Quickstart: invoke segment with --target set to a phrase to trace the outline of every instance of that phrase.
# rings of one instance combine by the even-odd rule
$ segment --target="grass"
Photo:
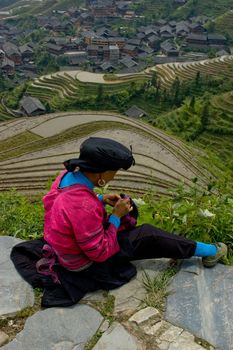
[[[147,294],[143,301],[142,301],[144,305],[153,307],[157,309],[162,312],[164,311],[164,307],[166,298],[168,296],[167,287],[172,276],[174,276],[177,271],[173,268],[168,268],[168,269],[155,275],[152,279],[146,271],[143,272],[143,284],[147,292]]]
[[[28,143],[42,139],[43,138],[38,135],[34,134],[33,133],[29,131],[25,131],[25,132],[19,134],[0,141],[0,153],[8,151],[13,148],[17,148]]]
[[[92,338],[85,344],[84,349],[85,350],[89,350],[93,349],[93,348],[101,337],[103,333],[104,332],[102,332],[98,330]]]

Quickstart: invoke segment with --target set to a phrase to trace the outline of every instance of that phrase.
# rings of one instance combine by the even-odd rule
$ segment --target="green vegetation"
[[[217,0],[213,2],[212,0],[188,0],[186,4],[185,5],[180,7],[174,12],[173,11],[172,17],[178,19],[183,20],[189,18],[187,17],[200,16],[205,15],[209,17],[214,17],[224,13],[230,9],[232,5],[232,1],[230,0]]]
[[[85,345],[84,350],[89,350],[93,349],[93,348],[100,338],[102,335],[104,333],[98,330],[94,335]]]
[[[6,139],[7,140],[0,140],[0,145],[1,153],[5,151],[7,151],[12,148],[20,147],[21,145],[35,141],[41,139],[41,137],[37,135],[30,132],[30,131],[26,131],[22,133]]]
[[[225,35],[232,41],[233,39],[233,11],[231,10],[216,18],[208,24],[207,28],[209,29],[210,27],[214,28],[214,30]]]
[[[25,239],[34,239],[42,236],[43,231],[43,208],[41,203],[41,199],[39,196],[32,199],[30,199],[14,190],[12,190],[0,194],[0,235],[10,235],[18,238]]]
[[[147,292],[147,294],[142,303],[146,305],[146,306],[150,306],[155,308],[162,312],[164,311],[165,302],[166,298],[168,295],[167,287],[172,276],[177,272],[175,268],[168,268],[168,269],[162,272],[160,272],[153,277],[149,277],[151,276],[145,271],[143,273],[143,284]]]
[[[182,185],[174,191],[170,192],[172,198],[162,197],[159,201],[153,200],[152,196],[145,196],[146,205],[140,207],[140,219],[139,223],[146,222],[162,228],[167,231],[172,232],[196,240],[207,242],[213,242],[222,241],[229,244],[231,263],[233,263],[232,249],[233,245],[233,237],[232,232],[233,218],[232,214],[233,206],[233,197],[231,184],[227,182],[217,185],[213,181],[208,184],[206,189],[201,193],[198,189],[197,179],[193,179],[196,185],[193,189],[186,190]]]
[[[174,190],[169,191],[170,197],[161,197],[160,200],[154,198],[152,193],[144,195],[144,199],[146,204],[139,207],[140,215],[138,224],[149,223],[168,231],[193,239],[201,241],[210,242],[222,241],[229,245],[230,251],[229,257],[232,264],[233,262],[232,252],[233,242],[232,228],[233,226],[233,196],[230,184],[224,183],[217,185],[214,181],[210,182],[204,191],[200,191],[197,183],[197,179],[194,179],[196,186],[192,189],[187,190],[182,184]],[[29,198],[13,190],[0,194],[0,235],[10,235],[24,239],[28,239],[41,237],[43,230],[43,210],[40,196]],[[111,315],[110,311],[113,301],[109,299],[103,306],[102,312]]]

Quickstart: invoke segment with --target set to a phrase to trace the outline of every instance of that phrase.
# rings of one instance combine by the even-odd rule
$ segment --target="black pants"
[[[156,258],[167,258],[182,259],[189,258],[194,255],[196,247],[196,242],[176,235],[168,233],[160,229],[148,224],[144,224],[137,227],[128,232],[124,232],[120,233],[119,240],[120,245],[122,244],[124,248],[124,243],[127,239],[129,242],[131,247],[129,258],[131,260],[149,259]]]
[[[42,306],[48,307],[55,306],[68,306],[76,303],[87,293],[100,289],[109,290],[119,287],[128,282],[136,275],[136,268],[130,261],[143,259],[162,258],[184,259],[193,256],[196,248],[196,242],[166,232],[148,224],[144,224],[129,231],[124,231],[118,234],[118,241],[121,248],[119,252],[104,262],[94,262],[88,269],[78,272],[70,271],[58,264],[53,267],[60,280],[60,284],[55,284],[50,276],[44,276],[38,273],[36,267],[36,263],[42,256],[42,250],[43,246],[46,242],[42,239],[23,242],[12,248],[11,258],[21,276],[34,287],[42,287],[44,290],[42,301]]]

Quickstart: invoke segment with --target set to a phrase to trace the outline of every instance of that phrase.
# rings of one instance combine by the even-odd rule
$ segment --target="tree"
[[[195,81],[195,86],[198,87],[200,83],[201,77],[200,71],[199,70],[196,74]]]
[[[97,90],[96,102],[99,103],[101,103],[103,99],[103,85],[101,84],[99,84]]]
[[[157,87],[157,82],[158,78],[156,70],[155,72],[154,70],[152,76],[151,81],[151,85],[155,87]]]

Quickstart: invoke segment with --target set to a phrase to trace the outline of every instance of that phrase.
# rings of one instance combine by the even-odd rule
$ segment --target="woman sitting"
[[[208,244],[197,242],[169,233],[148,224],[136,226],[136,211],[133,201],[127,196],[123,198],[119,194],[107,194],[99,196],[93,191],[94,187],[103,187],[114,178],[119,169],[128,170],[135,162],[131,151],[123,145],[111,139],[92,137],[83,142],[80,148],[80,155],[78,159],[72,159],[64,162],[66,169],[56,178],[50,190],[43,199],[45,211],[44,230],[44,240],[36,243],[35,250],[43,254],[36,263],[37,270],[36,281],[29,278],[23,272],[17,256],[17,245],[12,254],[12,258],[22,275],[32,284],[42,285],[45,290],[42,302],[43,306],[68,305],[74,304],[83,297],[85,293],[100,289],[109,290],[120,286],[129,281],[136,273],[135,267],[130,261],[142,259],[161,258],[185,259],[195,256],[202,257],[203,265],[209,267],[214,266],[227,252],[227,247],[224,243]],[[105,209],[105,204],[112,206],[112,212],[109,216]]]

